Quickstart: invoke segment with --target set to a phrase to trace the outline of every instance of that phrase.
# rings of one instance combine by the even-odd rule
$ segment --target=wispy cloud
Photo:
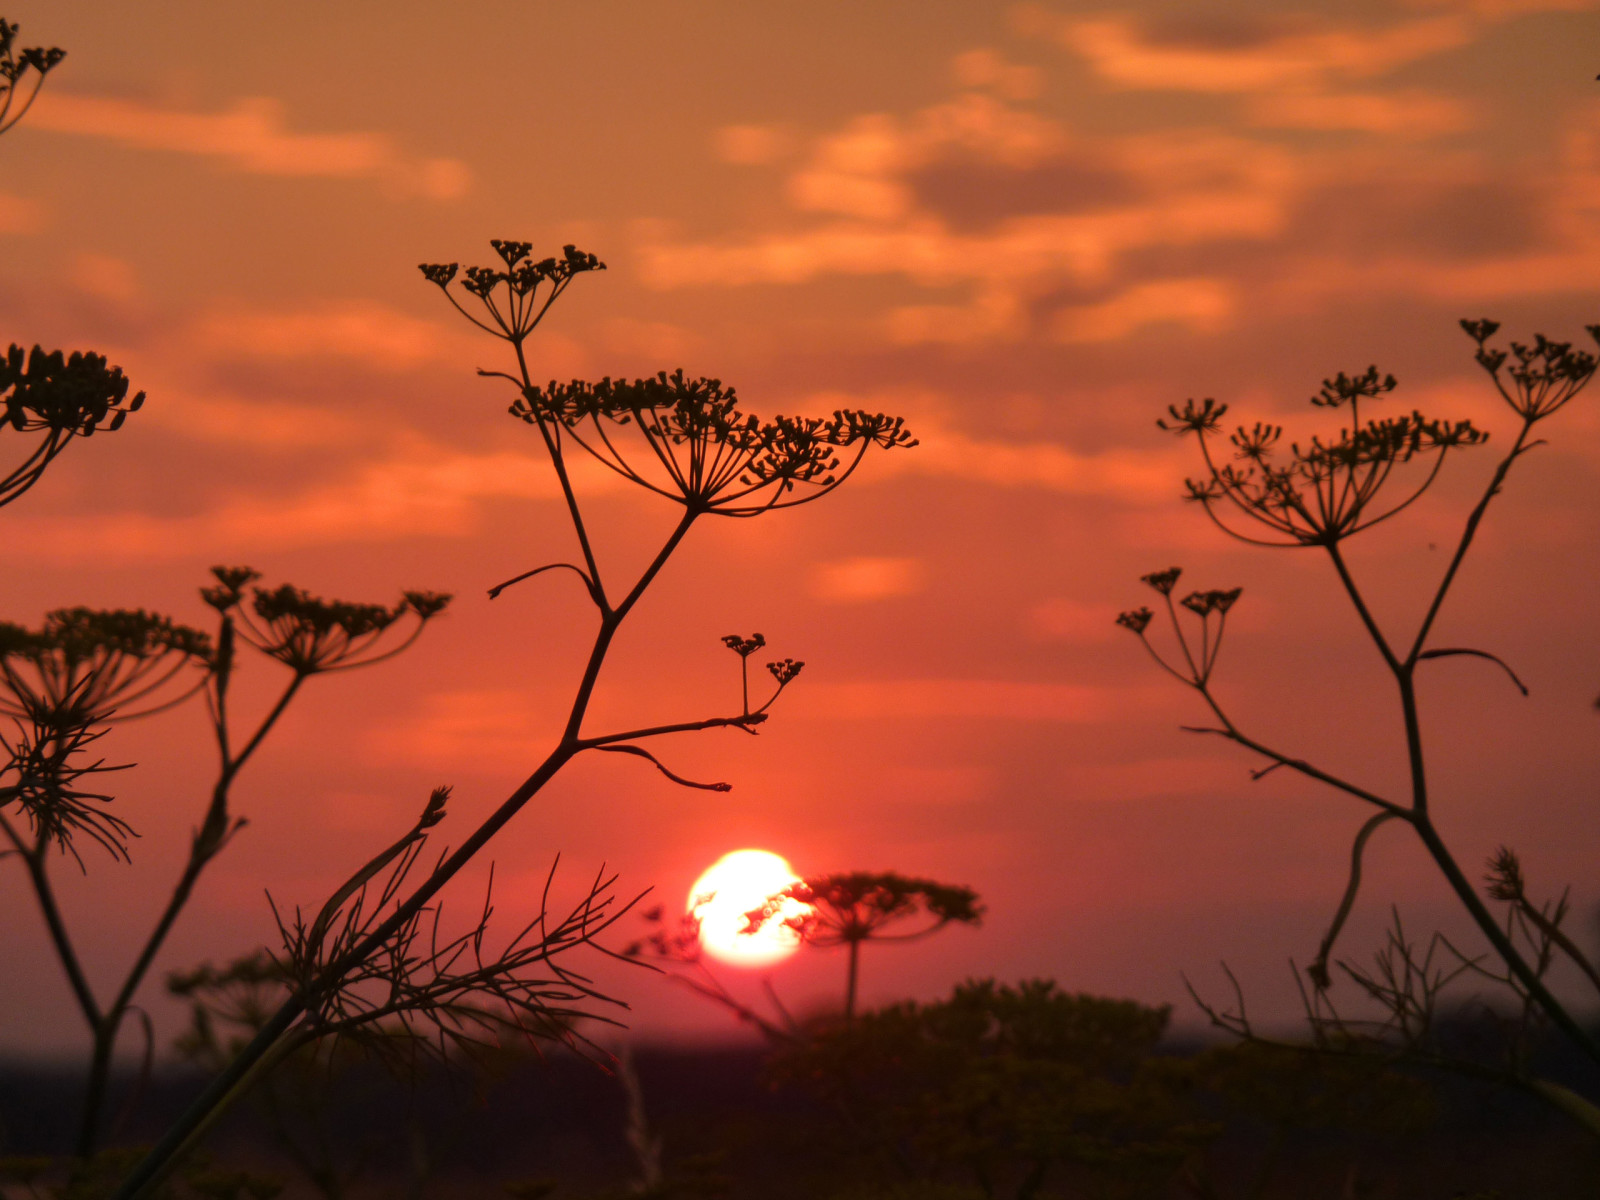
[[[171,152],[214,159],[242,172],[283,177],[314,177],[373,181],[396,195],[413,195],[436,201],[459,200],[471,187],[471,173],[464,163],[452,158],[421,158],[405,154],[388,135],[372,132],[304,133],[288,130],[283,104],[268,97],[242,98],[221,112],[197,112],[155,107],[130,99],[52,90],[28,115],[31,129],[99,138],[137,149]]]
[[[885,457],[871,478],[892,478],[903,473],[952,478],[1009,489],[1039,489],[1067,495],[1104,497],[1139,506],[1167,503],[1175,482],[1190,465],[1183,446],[1162,444],[1160,449],[1084,452],[1062,444],[1036,438],[1019,440],[974,436],[955,427],[945,415],[946,404],[942,398],[894,393],[864,396],[822,392],[805,401],[809,411],[826,411],[832,408],[880,409],[904,413],[919,442],[915,453]]]
[[[7,551],[15,560],[66,563],[158,562],[221,552],[244,554],[302,546],[379,542],[421,536],[461,537],[475,531],[483,502],[499,499],[550,499],[560,494],[544,458],[512,452],[478,454],[417,448],[396,458],[361,466],[347,479],[314,486],[292,495],[226,499],[207,512],[171,517],[133,512],[71,516],[13,518],[7,529]],[[575,462],[571,471],[586,491],[613,490],[615,476],[595,463]]]
[[[1378,28],[1346,28],[1330,26],[1320,30],[1275,34],[1266,32],[1239,45],[1208,45],[1199,39],[1156,40],[1133,19],[1116,17],[1089,20],[1063,19],[1055,34],[1063,45],[1084,57],[1099,77],[1122,88],[1230,94],[1273,92],[1324,86],[1331,80],[1361,80],[1384,76],[1399,67],[1471,43],[1475,31],[1469,23],[1453,15],[1421,19]]]

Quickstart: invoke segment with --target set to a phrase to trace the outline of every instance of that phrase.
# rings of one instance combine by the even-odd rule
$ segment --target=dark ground
[[[319,1138],[347,1183],[346,1197],[506,1197],[506,1183],[552,1180],[551,1200],[579,1200],[628,1195],[641,1170],[628,1140],[627,1094],[622,1079],[563,1053],[502,1063],[492,1076],[431,1070],[413,1087],[369,1065],[289,1090],[284,1113],[315,1164]],[[1274,1138],[1258,1117],[1234,1118],[1206,1154],[1221,1197],[1350,1200],[1555,1200],[1600,1197],[1600,1143],[1520,1093],[1452,1079],[1438,1083],[1439,1115],[1427,1131],[1399,1136],[1325,1128],[1290,1134],[1262,1191],[1251,1191]],[[882,1190],[851,1190],[851,1167],[832,1152],[837,1128],[827,1110],[802,1092],[769,1086],[759,1049],[683,1050],[640,1049],[635,1065],[651,1133],[660,1137],[668,1176],[680,1180],[674,1195],[812,1200],[883,1195]],[[69,1147],[77,1087],[72,1070],[0,1063],[0,1155],[62,1155]],[[321,1195],[285,1159],[267,1118],[257,1107],[232,1117],[210,1144],[217,1161],[272,1172],[290,1183],[285,1198]],[[149,1142],[203,1080],[197,1072],[172,1070],[158,1073],[117,1135],[121,1143]],[[1107,1190],[1064,1172],[1052,1175],[1042,1197],[1197,1196],[1173,1183]],[[118,1086],[125,1098],[134,1079],[125,1073]],[[720,1175],[732,1188],[719,1194],[712,1181]],[[903,1196],[964,1194],[905,1192]]]

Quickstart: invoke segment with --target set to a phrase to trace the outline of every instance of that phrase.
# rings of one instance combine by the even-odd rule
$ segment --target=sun
[[[744,933],[746,913],[799,879],[780,855],[757,849],[742,849],[725,854],[696,881],[688,897],[688,912],[700,920],[700,942],[706,951],[723,962],[741,967],[760,967],[778,962],[790,955],[799,945],[798,937],[778,920],[768,922],[758,933]],[[787,900],[783,915],[798,915],[809,906]]]

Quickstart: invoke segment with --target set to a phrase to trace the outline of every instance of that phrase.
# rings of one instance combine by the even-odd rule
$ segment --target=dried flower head
[[[531,243],[493,238],[491,245],[502,262],[498,267],[471,266],[466,269],[461,287],[476,300],[487,320],[464,308],[449,288],[460,270],[458,263],[419,265],[425,279],[441,289],[454,307],[481,329],[518,344],[531,333],[554,301],[578,274],[606,269],[596,256],[566,245],[561,257],[531,260]]]
[[[0,362],[0,401],[4,401],[0,430],[43,435],[18,465],[0,477],[0,506],[13,501],[35,483],[52,460],[76,437],[89,437],[99,429],[117,430],[128,415],[143,406],[143,391],[129,398],[129,382],[118,368],[108,366],[103,355],[75,352],[68,356],[59,351],[46,353],[38,345],[25,355],[21,347],[13,344]]]
[[[81,607],[51,611],[38,631],[0,623],[0,713],[64,729],[102,724],[116,716],[128,719],[156,710],[140,706],[190,665],[209,665],[211,642],[206,634],[144,610],[97,611]]]
[[[1170,595],[1182,574],[1181,567],[1172,567],[1165,570],[1155,572],[1141,576],[1141,581],[1147,584],[1164,596]]]
[[[770,662],[766,664],[767,669],[777,682],[780,688],[786,686],[800,674],[806,663],[802,661],[787,658],[780,661]]]
[[[303,676],[364,666],[393,656],[412,644],[423,626],[446,607],[451,597],[429,592],[407,592],[395,606],[324,600],[286,583],[275,589],[253,588],[250,605],[240,605],[239,588],[254,574],[238,567],[226,573],[218,568],[219,587],[206,590],[208,601],[219,607],[230,599],[239,621],[239,636],[262,652]],[[385,633],[408,613],[416,617],[416,623],[400,643],[380,650],[377,645]]]
[[[726,646],[742,658],[747,658],[752,654],[766,645],[766,640],[762,634],[756,633],[749,638],[744,638],[739,635],[726,635],[721,639]]]
[[[21,27],[0,17],[0,133],[7,131],[21,119],[33,102],[47,74],[57,66],[66,55],[60,48],[18,48],[15,41]]]
[[[1153,617],[1152,611],[1147,607],[1141,607],[1137,609],[1121,612],[1116,619],[1116,624],[1142,636]]]
[[[746,517],[811,501],[839,486],[855,469],[869,447],[902,448],[916,445],[902,419],[863,411],[836,411],[829,419],[777,417],[765,422],[739,408],[735,391],[715,379],[687,377],[681,370],[644,379],[558,382],[526,389],[509,410],[514,416],[540,429],[554,452],[563,433],[617,474],[699,513]],[[618,431],[630,427],[645,443],[643,454],[630,454]],[[855,447],[843,466],[838,450]]]
[[[1383,398],[1397,386],[1394,378],[1373,366],[1358,374],[1339,373],[1326,379],[1310,403],[1317,408],[1348,410],[1348,423],[1332,438],[1315,437],[1281,450],[1282,427],[1258,421],[1250,427],[1239,426],[1228,438],[1231,461],[1220,461],[1212,449],[1211,437],[1219,435],[1226,407],[1209,399],[1199,406],[1191,399],[1182,410],[1169,406],[1170,420],[1157,422],[1163,429],[1198,438],[1207,473],[1185,481],[1187,499],[1200,503],[1218,527],[1245,542],[1281,546],[1330,545],[1393,516],[1417,499],[1433,482],[1448,451],[1482,443],[1488,436],[1468,423],[1429,419],[1417,412],[1390,418],[1363,420],[1362,405]],[[1430,461],[1425,472],[1397,500],[1380,497],[1397,467],[1419,458]]]
[[[850,872],[811,876],[772,895],[764,904],[746,914],[746,932],[753,932],[780,916],[785,927],[793,930],[805,943],[818,946],[841,945],[868,940],[907,940],[927,935],[952,922],[979,925],[985,909],[972,889],[888,872]],[[879,932],[888,924],[920,916],[924,919],[919,927],[893,934]]]
[[[1508,351],[1489,347],[1487,341],[1500,328],[1499,323],[1485,319],[1475,321],[1463,319],[1462,329],[1479,344],[1474,358],[1490,377],[1504,400],[1529,425],[1544,419],[1566,405],[1593,377],[1597,364],[1596,356],[1586,351],[1574,350],[1570,342],[1552,342],[1539,333],[1531,346],[1513,340]],[[1585,327],[1595,342],[1600,342],[1600,324]]]
[[[126,858],[127,823],[103,810],[112,797],[84,785],[86,780],[117,769],[87,755],[112,719],[142,716],[179,702],[203,686],[205,675],[197,672],[190,686],[169,688],[190,665],[209,666],[212,648],[205,634],[144,611],[100,611],[78,608],[52,611],[38,631],[0,622],[0,712],[14,719],[16,733],[0,736],[0,796],[7,805],[15,803],[34,831],[36,846],[53,842],[74,853],[73,837],[83,832],[116,856]]]

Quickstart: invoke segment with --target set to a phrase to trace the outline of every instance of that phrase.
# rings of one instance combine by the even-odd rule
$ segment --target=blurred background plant
[[[231,805],[234,785],[309,678],[371,665],[404,651],[445,607],[450,597],[413,590],[390,606],[326,601],[287,585],[271,590],[250,586],[258,574],[247,568],[217,568],[201,595],[217,616],[212,635],[142,611],[57,610],[34,631],[0,622],[0,713],[12,719],[17,733],[0,737],[0,834],[24,869],[51,943],[91,1037],[91,1045],[76,1153],[90,1159],[105,1136],[106,1090],[120,1033],[128,1017],[137,1017],[145,1033],[145,1062],[154,1054],[153,1032],[135,998],[204,872],[246,823]],[[219,767],[183,866],[150,930],[108,996],[91,982],[104,969],[85,961],[59,899],[51,864],[69,854],[83,872],[90,869],[78,841],[84,837],[116,859],[130,861],[131,824],[113,811],[104,778],[132,765],[108,766],[99,749],[114,724],[168,710],[199,692],[205,695]],[[229,700],[240,665],[241,647],[279,663],[288,675],[266,712],[240,726]]]

